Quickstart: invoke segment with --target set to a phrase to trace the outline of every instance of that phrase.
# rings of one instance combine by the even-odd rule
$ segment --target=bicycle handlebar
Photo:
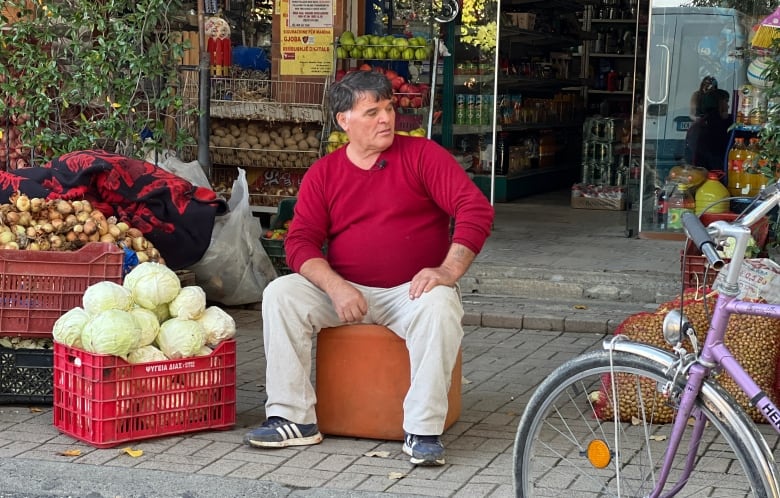
[[[717,252],[715,243],[704,225],[703,225],[698,216],[690,212],[684,212],[682,218],[682,224],[689,238],[693,241],[696,246],[707,259],[714,270],[719,270],[724,266],[724,262],[720,257]]]

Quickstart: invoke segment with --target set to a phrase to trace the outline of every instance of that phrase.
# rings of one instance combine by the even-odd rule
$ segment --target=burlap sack
[[[776,370],[780,361],[780,319],[741,315],[733,315],[729,321],[725,337],[725,344],[744,368],[773,401],[778,399]],[[662,304],[655,313],[640,313],[627,318],[616,330],[615,334],[623,334],[636,341],[643,342],[668,351],[673,350],[663,338],[662,329],[663,319],[669,309],[679,308],[679,302],[683,301],[683,310],[696,330],[700,345],[704,342],[708,330],[709,319],[715,303],[714,294],[705,299],[693,290],[670,302]],[[661,424],[671,422],[672,412],[669,401],[659,393],[655,382],[648,381],[640,386],[646,412],[649,406],[659,407],[653,421]],[[627,378],[618,378],[618,395],[621,408],[620,420],[629,421],[638,415],[636,393],[636,386]],[[765,421],[759,411],[749,405],[749,401],[730,376],[722,372],[715,377],[756,422]],[[606,377],[601,391],[595,395],[597,414],[602,419],[612,419],[611,389]],[[686,340],[682,345],[691,352],[691,344]]]

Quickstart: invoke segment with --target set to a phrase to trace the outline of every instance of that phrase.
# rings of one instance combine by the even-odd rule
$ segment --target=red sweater
[[[379,156],[377,163],[384,165],[367,171],[359,168],[348,159],[344,147],[320,159],[309,168],[302,182],[285,246],[288,264],[296,272],[307,259],[322,257],[321,247],[327,242],[327,258],[332,268],[345,279],[363,285],[386,288],[410,281],[415,274],[425,267],[438,267],[444,260],[451,242],[458,242],[478,254],[489,234],[494,216],[493,207],[447,150],[430,139],[396,135],[392,146]],[[454,234],[450,240],[450,218],[455,218]]]

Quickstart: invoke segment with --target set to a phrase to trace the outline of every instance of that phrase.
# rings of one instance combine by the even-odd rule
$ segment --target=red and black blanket
[[[108,152],[88,150],[69,153],[54,159],[42,167],[26,168],[13,171],[0,171],[0,203],[8,203],[11,195],[18,191],[32,197],[51,199],[62,198],[68,200],[86,199],[107,216],[113,216],[140,230],[159,251],[171,269],[185,268],[199,261],[209,246],[215,217],[227,210],[226,203],[210,189],[194,186],[187,181],[148,162]]]

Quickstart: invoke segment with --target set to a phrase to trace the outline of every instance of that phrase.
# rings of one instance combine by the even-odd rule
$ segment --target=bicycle
[[[683,217],[684,230],[716,271],[725,267],[716,246],[732,236],[735,240],[734,256],[721,278],[706,338],[701,346],[683,309],[672,309],[663,320],[663,336],[673,349],[673,353],[617,335],[604,340],[600,349],[582,354],[558,367],[532,394],[519,423],[513,448],[515,493],[518,497],[645,496],[654,497],[677,496],[780,496],[780,478],[771,449],[755,423],[713,376],[720,371],[727,372],[774,429],[780,434],[780,410],[735,359],[723,342],[730,315],[741,314],[780,318],[780,305],[750,302],[737,299],[739,270],[751,235],[750,228],[780,203],[780,188],[777,184],[767,187],[736,222],[715,221],[705,228],[697,216],[687,212]],[[670,423],[659,423],[666,409]]]

